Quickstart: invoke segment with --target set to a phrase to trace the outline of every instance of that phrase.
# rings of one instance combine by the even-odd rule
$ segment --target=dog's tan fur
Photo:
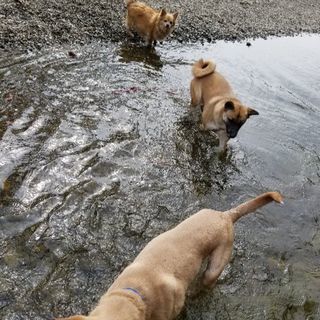
[[[257,111],[242,104],[236,97],[230,85],[222,75],[216,71],[216,66],[213,61],[200,59],[193,65],[192,70],[193,78],[190,85],[191,103],[192,107],[203,106],[202,119],[203,128],[207,130],[212,130],[219,136],[219,151],[225,151],[229,139],[235,137],[239,129],[251,115],[258,115]]]
[[[122,272],[101,299],[96,308],[87,316],[75,316],[62,319],[75,320],[164,320],[174,319],[180,312],[184,304],[186,291],[192,280],[196,277],[205,258],[209,257],[209,262],[206,270],[203,275],[203,284],[210,288],[214,287],[219,276],[230,259],[233,245],[234,235],[233,225],[236,220],[245,215],[272,201],[282,203],[282,196],[276,192],[268,192],[242,204],[237,207],[225,212],[204,209],[193,215],[172,229],[160,235],[147,244],[131,265]],[[127,289],[132,287],[136,292]]]
[[[150,45],[158,40],[162,40],[169,36],[173,30],[175,26],[178,13],[167,13],[165,9],[161,9],[160,11],[154,9],[141,2],[134,0],[126,0],[127,7],[126,24],[127,29],[129,34],[133,36],[132,32],[136,32]]]

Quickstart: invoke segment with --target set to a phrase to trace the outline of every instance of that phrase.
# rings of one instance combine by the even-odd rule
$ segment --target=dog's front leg
[[[229,139],[228,135],[227,134],[224,130],[219,130],[219,131],[215,133],[218,135],[219,139],[219,145],[217,149],[218,149],[218,152],[223,152],[225,151],[227,147],[227,143]]]
[[[207,268],[204,274],[203,280],[203,284],[207,287],[212,289],[215,285],[218,278],[229,261],[231,256],[232,250],[232,243],[230,244],[224,244],[217,247],[211,255]]]
[[[152,47],[153,45],[153,40],[150,34],[148,34],[147,36],[146,34],[145,41],[147,47]]]

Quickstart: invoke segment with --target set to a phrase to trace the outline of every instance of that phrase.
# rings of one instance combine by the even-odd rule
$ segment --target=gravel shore
[[[250,38],[285,35],[292,35],[304,32],[313,33],[320,33],[320,9],[319,0],[232,0],[198,1],[194,0],[186,1],[179,0],[165,1],[148,0],[147,3],[157,8],[165,7],[171,11],[178,10],[180,14],[179,23],[171,39],[175,39],[181,42],[212,41],[223,39],[228,40],[238,40]],[[85,43],[96,40],[107,41],[119,41],[126,37],[123,21],[125,10],[124,1],[75,0],[71,1],[63,0],[50,1],[40,0],[0,0],[0,49],[7,51],[14,49],[40,48],[51,45],[69,43]]]

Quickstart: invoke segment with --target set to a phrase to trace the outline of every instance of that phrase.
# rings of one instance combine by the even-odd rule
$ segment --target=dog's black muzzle
[[[225,121],[227,134],[229,138],[234,138],[236,137],[239,130],[243,124],[243,123],[236,122],[231,120],[228,120],[226,123]]]

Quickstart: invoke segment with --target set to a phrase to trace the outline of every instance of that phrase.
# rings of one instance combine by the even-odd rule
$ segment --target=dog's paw
[[[228,155],[227,148],[224,148],[216,147],[215,146],[214,151],[216,154],[219,160],[224,161],[226,160]]]

